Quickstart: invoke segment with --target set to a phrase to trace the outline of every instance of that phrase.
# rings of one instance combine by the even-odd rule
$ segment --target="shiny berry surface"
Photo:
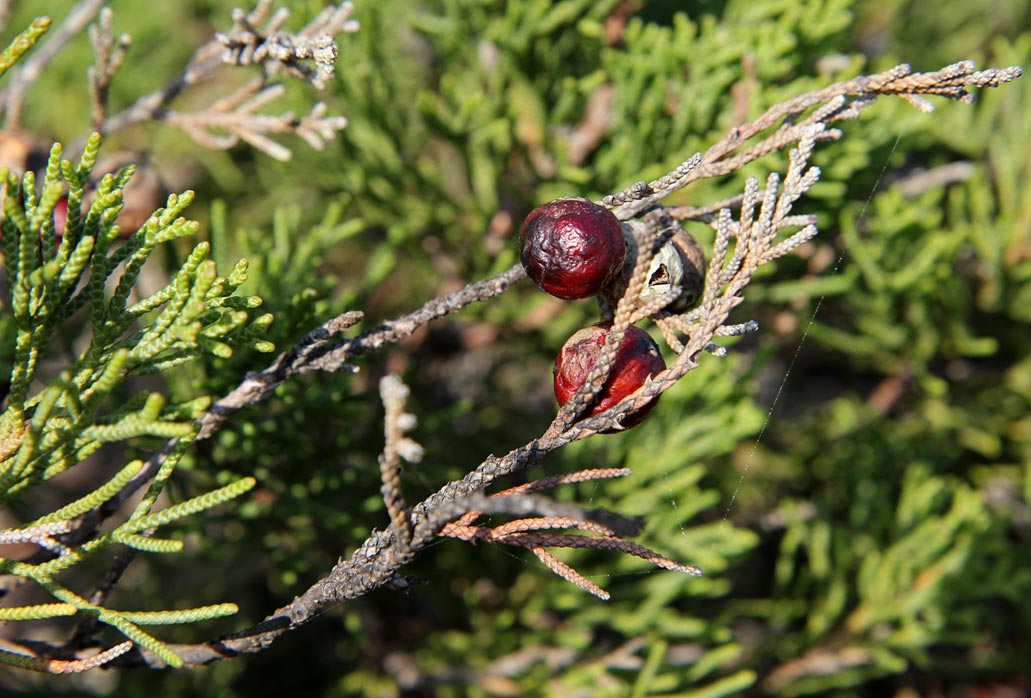
[[[656,343],[647,332],[631,325],[620,344],[613,367],[608,380],[585,416],[592,416],[612,407],[644,385],[648,378],[657,374],[666,368],[665,362]],[[611,322],[581,329],[569,338],[560,351],[553,370],[555,395],[560,405],[565,404],[584,383],[597,362],[609,333]],[[625,419],[623,425],[627,429],[642,422],[658,402],[658,397]]]
[[[543,290],[562,299],[577,299],[596,295],[615,276],[622,266],[626,253],[626,248],[622,230],[616,217],[607,209],[584,199],[562,198],[542,205],[532,211],[524,223],[520,237],[520,259],[530,278]]]

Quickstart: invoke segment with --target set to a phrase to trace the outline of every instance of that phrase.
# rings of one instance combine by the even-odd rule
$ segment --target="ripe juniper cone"
[[[656,375],[667,367],[658,346],[648,333],[631,325],[621,342],[608,380],[585,415],[592,416],[612,407],[644,385],[648,378]],[[565,404],[584,383],[600,357],[611,327],[611,323],[602,323],[581,329],[569,338],[560,351],[554,366],[554,391],[560,406]],[[642,422],[659,401],[657,397],[636,412],[625,417],[622,425],[626,428],[630,428]],[[605,433],[615,433],[614,429]]]
[[[527,218],[523,225],[520,238],[520,259],[530,278],[543,290],[562,299],[577,299],[596,295],[616,274],[622,266],[626,252],[626,244],[618,220],[609,210],[585,199],[573,198],[561,198],[539,206]]]

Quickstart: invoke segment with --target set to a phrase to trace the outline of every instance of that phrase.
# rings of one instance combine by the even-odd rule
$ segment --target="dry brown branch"
[[[162,87],[144,96],[117,114],[106,116],[106,84],[117,69],[115,54],[98,49],[97,85],[92,87],[94,110],[93,129],[105,135],[142,123],[156,121],[182,128],[197,142],[209,148],[226,149],[243,140],[280,161],[291,157],[289,148],[269,138],[270,133],[296,135],[313,148],[319,149],[348,123],[343,116],[327,116],[325,104],[316,104],[307,116],[297,117],[290,112],[279,115],[260,114],[256,112],[283,95],[282,86],[268,81],[272,74],[281,74],[301,78],[321,89],[332,76],[337,56],[334,37],[341,33],[358,31],[358,24],[352,19],[353,7],[349,1],[328,7],[296,35],[278,31],[290,14],[284,7],[272,14],[273,0],[261,0],[251,14],[238,9],[233,12],[234,26],[197,49],[183,70]],[[211,76],[218,67],[226,63],[234,65],[260,64],[264,74],[208,108],[197,112],[182,112],[169,109],[170,103],[187,88]],[[267,21],[267,26],[259,32],[255,27]],[[99,39],[103,38],[104,28],[96,29]]]
[[[261,0],[255,10],[248,14],[238,8],[233,11],[233,26],[228,32],[216,34],[216,40],[224,47],[222,62],[233,65],[261,65],[268,74],[283,73],[306,80],[318,89],[323,89],[333,76],[338,53],[333,37],[341,33],[352,33],[358,30],[358,23],[352,19],[354,9],[351,1],[325,8],[310,24],[297,34],[291,34],[280,30],[290,14],[284,7],[269,17],[272,5],[272,0]],[[267,22],[262,29],[255,27],[262,22]]]
[[[111,81],[124,62],[131,39],[126,33],[115,38],[113,26],[113,13],[105,6],[100,12],[97,24],[89,26],[89,37],[96,56],[96,63],[88,69],[87,74],[90,89],[91,109],[91,128],[96,131],[101,129],[107,114],[108,93]]]
[[[322,151],[326,140],[335,139],[336,132],[345,129],[348,122],[344,116],[326,116],[326,105],[320,102],[315,105],[310,114],[299,118],[289,111],[279,115],[262,114],[257,111],[286,94],[284,86],[278,83],[267,85],[260,78],[244,85],[231,94],[204,110],[193,112],[178,112],[170,110],[163,112],[162,120],[169,125],[179,128],[201,145],[210,149],[219,150],[229,149],[242,140],[273,158],[284,162],[292,157],[291,150],[268,136],[273,135],[297,135],[316,150]]]
[[[804,128],[815,123],[827,124],[857,117],[862,109],[882,95],[902,96],[926,110],[931,103],[917,99],[923,94],[937,95],[965,102],[973,100],[969,88],[995,87],[1019,78],[1023,71],[1017,66],[976,71],[973,61],[962,61],[937,71],[914,74],[907,63],[884,72],[840,82],[796,97],[771,107],[758,119],[735,129],[701,155],[699,164],[689,166],[694,157],[664,177],[651,183],[639,182],[622,192],[602,198],[602,203],[613,208],[621,220],[635,217],[669,195],[695,181],[729,174],[767,153],[798,141]],[[776,131],[735,155],[731,155],[761,133],[775,127]],[[842,132],[829,128],[821,135],[820,140],[839,139]],[[815,111],[800,120],[801,115],[815,107]]]
[[[531,546],[530,549],[547,568],[560,577],[589,593],[603,600],[610,600],[610,594],[596,584],[584,577],[573,568],[559,560],[542,547],[535,547]]]
[[[605,523],[582,517],[549,516],[522,518],[492,527],[474,526],[474,522],[484,511],[474,509],[440,529],[439,535],[476,543],[481,542],[510,545],[531,550],[551,571],[582,589],[604,600],[609,599],[609,594],[568,565],[556,559],[546,548],[553,547],[570,547],[620,552],[641,557],[661,567],[698,576],[702,572],[694,567],[679,564],[649,549],[625,539]],[[529,483],[491,496],[487,501],[494,502],[529,492],[549,489],[560,484],[623,476],[629,474],[629,469],[600,469],[582,471]],[[553,529],[574,529],[596,535],[558,534],[545,532]]]
[[[653,255],[669,217],[655,206],[660,199],[700,178],[724,175],[768,152],[798,143],[783,183],[773,174],[762,188],[756,179],[747,184],[736,220],[728,208],[720,208],[715,220],[717,233],[700,304],[695,309],[675,316],[656,312],[655,319],[668,322],[662,334],[673,336],[679,356],[668,369],[611,409],[586,418],[577,418],[590,400],[581,396],[574,407],[561,410],[549,428],[539,437],[500,456],[491,455],[461,479],[448,483],[407,512],[413,535],[410,543],[400,540],[394,529],[373,532],[355,551],[304,592],[251,628],[206,643],[171,646],[189,667],[267,648],[279,636],[302,625],[325,608],[359,597],[378,587],[398,583],[398,571],[443,531],[459,532],[469,540],[495,537],[497,542],[529,548],[567,579],[588,588],[592,583],[554,561],[543,548],[555,546],[609,550],[638,556],[665,568],[694,574],[698,570],[667,559],[639,545],[601,532],[617,528],[608,522],[594,521],[590,535],[543,533],[542,527],[575,522],[575,529],[594,519],[580,508],[534,495],[539,488],[574,480],[547,479],[501,496],[482,493],[499,479],[537,464],[544,455],[569,443],[620,426],[622,419],[671,387],[696,365],[702,350],[718,348],[713,339],[754,329],[753,323],[727,323],[754,271],[800,244],[817,232],[810,220],[791,215],[792,204],[814,183],[820,172],[806,164],[815,142],[841,136],[825,124],[852,117],[882,94],[912,96],[930,93],[966,101],[968,88],[996,86],[1020,76],[1020,68],[976,72],[968,61],[932,73],[912,74],[907,66],[833,85],[777,105],[755,121],[739,127],[707,151],[651,184],[642,183],[603,199],[623,221],[644,215],[644,236],[624,293],[614,304],[613,333],[624,332],[637,311],[643,261]],[[433,320],[502,293],[526,275],[518,265],[501,274],[428,302],[418,310],[353,338],[337,339],[338,335],[361,320],[361,313],[349,313],[320,326],[263,372],[251,375],[200,418],[200,439],[209,437],[239,408],[265,400],[277,385],[300,373],[313,370],[355,370],[353,359],[401,340]],[[69,538],[85,540],[122,501],[151,479],[177,441],[154,456],[118,497],[81,520]],[[475,512],[503,513],[531,519],[521,524],[507,524],[500,534],[472,526]],[[116,664],[162,666],[161,659],[138,649],[118,659]],[[587,383],[584,396],[604,382],[604,370]],[[40,658],[70,650],[37,645]]]
[[[83,658],[74,660],[50,659],[24,654],[24,661],[19,657],[16,661],[11,654],[7,654],[7,661],[11,664],[35,671],[46,673],[59,674],[79,673],[91,670],[105,665],[128,652],[135,644],[130,641],[125,641],[102,651]],[[28,650],[28,647],[21,647],[20,650]]]
[[[381,492],[395,532],[399,535],[400,542],[407,545],[412,539],[412,528],[406,512],[404,499],[401,491],[400,464],[401,459],[414,463],[420,461],[424,454],[423,447],[410,438],[404,436],[404,432],[414,428],[416,421],[415,415],[405,412],[405,403],[410,392],[407,386],[395,375],[388,375],[380,380],[380,393],[385,409],[384,426],[385,432],[385,446],[379,461],[382,481]]]
[[[703,206],[666,206],[667,213],[674,219],[680,221],[691,220],[704,222],[714,226],[716,216],[720,210],[739,208],[744,194],[739,194],[723,200]]]

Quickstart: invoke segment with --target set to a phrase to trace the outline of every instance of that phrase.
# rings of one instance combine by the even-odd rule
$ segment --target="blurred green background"
[[[642,561],[584,550],[559,555],[613,594],[604,603],[551,575],[528,553],[446,540],[430,547],[406,572],[427,579],[407,596],[384,589],[326,614],[258,655],[184,672],[111,671],[57,679],[0,669],[0,692],[13,695],[644,696],[1022,696],[1031,688],[1031,116],[1031,80],[1026,76],[967,105],[938,100],[928,116],[898,100],[878,102],[813,156],[825,175],[801,205],[821,218],[819,239],[755,279],[736,318],[759,320],[763,332],[735,343],[727,359],[705,358],[641,427],[555,452],[530,477],[590,467],[628,466],[634,474],[624,480],[566,488],[557,496],[643,519],[642,543],[705,571],[700,579],[654,570]],[[200,220],[223,270],[241,255],[252,260],[249,287],[277,317],[271,337],[282,349],[335,312],[363,309],[366,328],[515,263],[519,222],[535,205],[564,194],[597,197],[664,172],[772,104],[821,85],[905,62],[926,71],[969,57],[982,66],[1031,65],[1031,10],[1025,0],[847,0],[635,1],[357,0],[360,33],[341,36],[337,79],[323,94],[293,83],[279,108],[304,113],[319,99],[351,122],[322,153],[286,139],[295,157],[283,164],[246,146],[215,153],[166,126],[151,123],[110,137],[104,151],[143,151],[170,190],[196,189],[191,215]],[[260,490],[236,507],[192,521],[183,555],[138,560],[113,601],[126,609],[236,601],[241,615],[161,638],[196,642],[252,624],[308,586],[387,520],[378,492],[377,456],[383,441],[377,378],[391,370],[409,382],[426,460],[403,471],[406,496],[413,503],[480,462],[538,436],[553,416],[549,366],[565,338],[598,314],[591,302],[557,302],[525,282],[495,301],[443,319],[401,345],[361,360],[361,373],[293,381],[198,446],[174,484],[173,498],[187,497],[243,474],[257,476]],[[112,1],[116,30],[134,37],[127,62],[111,88],[115,111],[167,81],[214,31],[228,28],[232,1],[167,2]],[[80,140],[90,117],[83,69],[93,59],[83,35],[35,82],[22,125],[43,143]],[[243,354],[186,367],[165,377],[170,396],[221,395],[268,357]],[[787,157],[777,154],[731,177],[690,187],[674,203],[704,204],[741,192],[745,176],[784,169]],[[4,42],[41,13],[63,18],[72,2],[14,2]],[[185,93],[174,108],[199,109],[226,92],[232,73]],[[287,28],[303,27],[324,3],[296,1]],[[156,444],[141,440],[128,450],[148,454]]]

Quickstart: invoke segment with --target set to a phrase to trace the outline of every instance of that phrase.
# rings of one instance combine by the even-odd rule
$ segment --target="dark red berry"
[[[588,297],[599,293],[621,268],[626,254],[626,245],[619,222],[611,211],[588,200],[575,198],[561,198],[539,206],[527,218],[523,225],[520,238],[520,259],[530,278],[543,290],[562,299],[575,299]]]
[[[612,407],[644,385],[648,378],[656,375],[667,367],[658,346],[648,333],[631,325],[621,342],[608,380],[585,416],[592,416]],[[568,339],[560,351],[553,370],[555,395],[560,405],[564,405],[584,383],[597,362],[611,327],[611,323],[602,323],[581,329]],[[658,402],[657,397],[636,412],[626,417],[623,423],[624,428],[630,428],[642,422]]]

